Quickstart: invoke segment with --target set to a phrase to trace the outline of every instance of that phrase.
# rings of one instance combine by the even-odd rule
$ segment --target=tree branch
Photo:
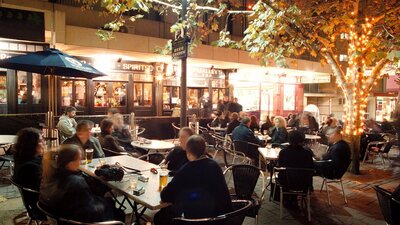
[[[397,6],[394,6],[394,8],[392,8],[386,12],[386,17],[389,14],[400,11],[400,3],[399,0]],[[385,14],[384,14],[382,15],[381,15],[375,18],[374,19],[371,23],[373,25],[378,22],[382,19],[386,18],[385,17]]]
[[[346,83],[345,74],[341,67],[340,67],[339,63],[336,58],[335,58],[333,53],[332,50],[328,49],[325,54],[327,59],[328,64],[330,65],[332,69],[337,80],[338,85],[340,86],[344,93],[346,89],[347,90],[345,86]]]
[[[372,88],[374,84],[374,83],[378,78],[380,75],[381,70],[383,69],[385,65],[389,62],[389,58],[388,60],[385,56],[385,58],[381,59],[375,66],[372,71],[371,75],[366,81],[366,87],[364,91],[364,93],[368,93]]]

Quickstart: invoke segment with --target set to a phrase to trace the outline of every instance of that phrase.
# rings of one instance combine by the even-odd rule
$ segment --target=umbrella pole
[[[53,132],[52,131],[54,127],[54,90],[54,76],[48,75],[48,104],[47,123],[48,121],[47,126],[48,130],[47,131],[47,137],[50,139],[48,140],[52,140],[53,136]],[[51,141],[49,141],[48,144],[51,145]]]

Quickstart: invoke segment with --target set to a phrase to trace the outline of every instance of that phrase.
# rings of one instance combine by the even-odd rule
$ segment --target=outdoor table
[[[274,161],[278,160],[279,153],[281,150],[281,148],[271,148],[259,147],[258,149],[259,153],[265,161],[269,161],[272,165]],[[266,188],[272,184],[273,172],[273,168],[272,166],[270,173],[270,179],[266,186]]]
[[[131,142],[132,146],[139,148],[141,148],[147,150],[149,153],[152,149],[153,151],[164,150],[169,150],[174,148],[175,146],[173,143],[165,141],[158,140],[154,140],[152,139],[150,143],[145,143],[145,141],[135,141]]]
[[[95,175],[94,172],[99,163],[99,159],[95,159],[90,163],[81,165],[80,170],[88,175],[98,179],[109,187],[115,190],[124,196],[124,198],[121,204],[126,200],[132,208],[137,222],[139,221],[146,209],[156,210],[164,207],[167,205],[161,202],[159,187],[159,175],[150,172],[150,168],[160,169],[160,166],[129,156],[124,155],[120,156],[105,157],[106,164],[114,164],[117,162],[122,165],[139,171],[143,175],[149,177],[148,183],[137,180],[140,174],[125,174],[125,175],[122,181],[105,181]],[[130,180],[136,178],[137,182],[137,187],[142,187],[145,189],[145,193],[138,196],[133,194],[133,190],[130,186]],[[143,205],[144,207],[139,213],[138,204]],[[133,204],[129,201],[132,200]]]
[[[227,127],[208,127],[211,129],[215,132],[222,132],[227,130]]]
[[[317,135],[315,135],[305,134],[305,139],[312,140],[317,140],[321,139],[321,137]]]
[[[101,132],[101,128],[99,127],[94,127],[91,129],[91,133],[95,136],[98,136]]]
[[[0,135],[0,145],[14,144],[16,141],[16,135]]]
[[[256,134],[256,135],[260,140],[267,141],[272,139],[273,138],[268,135]]]

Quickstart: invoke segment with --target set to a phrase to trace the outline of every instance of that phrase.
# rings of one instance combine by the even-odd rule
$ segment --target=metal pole
[[[187,83],[187,57],[183,57],[181,61],[181,90],[180,88],[181,94],[181,106],[180,123],[180,127],[188,126],[187,125],[187,99],[186,95]],[[182,6],[181,17],[182,21],[186,21],[187,4],[187,0],[182,0]],[[186,34],[186,30],[185,28],[184,33],[185,45],[187,45],[186,41],[187,37]]]

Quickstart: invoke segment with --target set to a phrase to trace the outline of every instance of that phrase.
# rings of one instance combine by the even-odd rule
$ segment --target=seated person
[[[229,124],[228,124],[226,133],[229,134],[231,134],[236,127],[240,125],[240,123],[238,119],[239,119],[239,114],[235,112],[231,114],[231,116]]]
[[[76,133],[76,129],[77,123],[74,118],[76,114],[77,109],[74,107],[70,106],[65,109],[65,113],[64,114],[60,116],[59,121],[56,126],[60,132],[60,142],[62,142],[67,139],[71,137]]]
[[[258,164],[259,158],[259,154],[257,145],[261,146],[265,146],[265,143],[257,137],[254,134],[249,128],[250,124],[250,120],[248,117],[244,117],[242,120],[241,124],[234,129],[232,133],[232,137],[233,141],[242,141],[252,143],[256,145],[249,145],[249,149],[247,149],[247,153],[249,158],[253,159],[255,164]]]
[[[154,225],[170,225],[172,218],[184,215],[185,218],[199,218],[214,217],[232,211],[231,199],[229,193],[222,171],[218,164],[212,159],[206,157],[206,144],[204,139],[198,135],[193,135],[188,140],[186,146],[186,152],[189,162],[177,172],[172,180],[161,192],[161,201],[172,204],[156,213],[154,219]]]
[[[76,133],[71,137],[66,140],[61,144],[73,144],[77,145],[83,149],[84,150],[89,148],[94,150],[93,157],[96,158],[103,157],[105,156],[103,151],[99,142],[96,138],[91,136],[91,131],[93,123],[91,121],[85,120],[81,120],[78,124],[76,129]]]
[[[82,222],[96,222],[119,219],[124,222],[124,214],[116,210],[114,201],[109,197],[103,197],[94,195],[91,191],[88,184],[80,174],[79,169],[81,162],[81,154],[82,150],[78,145],[62,145],[57,155],[56,162],[52,162],[49,158],[44,161],[43,181],[40,190],[40,202],[52,213],[63,218],[75,220]],[[56,165],[51,166],[52,163]]]
[[[288,137],[289,141],[289,146],[288,146],[280,151],[278,159],[278,167],[301,168],[306,168],[313,169],[314,167],[312,156],[312,152],[308,149],[304,149],[303,145],[305,141],[305,134],[299,131],[293,130],[295,131],[290,132]],[[290,207],[298,207],[297,202],[297,196],[290,195],[290,197],[285,198],[286,200],[285,204]],[[284,176],[280,172],[278,176],[280,185],[284,185],[286,181]]]
[[[38,191],[40,186],[41,181],[42,167],[42,158],[45,148],[45,143],[42,136],[40,131],[34,128],[24,128],[17,132],[17,141],[14,147],[14,170],[13,179],[17,184],[30,189]],[[28,192],[24,192],[24,200],[32,209],[35,214],[41,215],[40,211],[37,209],[36,204],[39,198],[39,194]],[[43,219],[46,219],[45,215],[43,215]]]
[[[100,126],[101,128],[101,132],[99,137],[98,138],[102,148],[105,148],[115,152],[125,152],[124,148],[119,145],[117,141],[111,134],[113,130],[113,124],[112,120],[108,119],[103,119]],[[105,155],[108,156],[113,154],[106,151],[105,150]]]
[[[266,122],[261,125],[260,130],[262,135],[268,135],[269,133],[270,128],[274,127],[273,126],[273,125],[270,119],[269,115],[267,115],[266,118]]]
[[[270,132],[271,134],[271,142],[274,143],[280,144],[288,142],[288,133],[286,129],[286,122],[284,118],[280,116],[278,116],[274,118],[274,123],[275,125]]]
[[[331,160],[331,163],[317,163],[316,166],[317,172],[328,178],[337,178],[338,174],[343,171],[347,170],[347,168],[351,160],[351,154],[350,147],[347,142],[342,139],[341,128],[338,127],[334,128],[330,128],[327,132],[328,141],[331,145],[327,151],[327,153],[322,156],[322,160]]]
[[[218,112],[213,112],[211,116],[212,116],[213,119],[210,124],[210,127],[220,127],[221,125],[221,117],[220,119],[221,113],[217,111]]]
[[[251,129],[254,133],[255,132],[260,130],[256,116],[252,115],[250,118],[250,127],[249,125],[250,131]]]
[[[113,127],[114,129],[111,135],[117,140],[119,145],[123,147],[126,151],[130,152],[134,152],[141,155],[148,154],[146,153],[148,152],[143,149],[136,148],[131,145],[132,136],[131,135],[129,128],[129,126],[124,123],[123,115],[119,113],[115,113],[111,118],[111,119],[113,123]]]
[[[169,170],[173,172],[173,173],[177,171],[185,165],[188,161],[188,159],[186,155],[186,145],[188,138],[194,134],[193,130],[188,127],[184,127],[180,129],[179,134],[179,138],[180,146],[175,147],[167,156],[164,163],[167,164]]]

